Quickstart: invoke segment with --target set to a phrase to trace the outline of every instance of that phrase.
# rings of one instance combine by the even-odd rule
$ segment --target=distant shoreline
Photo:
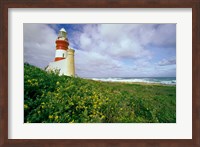
[[[85,78],[88,79],[95,81],[107,82],[116,83],[116,82],[119,83],[135,84],[150,85],[167,85],[176,86],[176,78],[174,77],[152,77],[146,78],[148,77],[141,78],[143,77],[139,78],[136,78],[132,77],[134,78],[126,77],[128,78],[124,77],[126,78]]]
[[[113,81],[108,81],[94,80],[90,79],[90,80],[99,82],[108,83],[112,83],[125,84],[133,84],[146,85],[150,85],[163,86],[176,86],[176,84],[169,84],[155,83],[139,82],[127,82]]]

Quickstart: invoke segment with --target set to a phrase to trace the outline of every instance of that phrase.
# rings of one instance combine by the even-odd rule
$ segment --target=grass
[[[55,73],[48,73],[36,67],[26,64],[24,66],[24,122],[31,123],[176,123],[176,86],[162,85],[146,84],[132,83],[106,82],[95,81],[87,79],[84,79],[77,77],[59,76]]]

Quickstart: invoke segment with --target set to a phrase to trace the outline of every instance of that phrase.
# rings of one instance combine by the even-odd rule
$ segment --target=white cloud
[[[161,66],[172,65],[176,64],[176,58],[174,56],[173,58],[165,59],[161,59],[163,60],[159,61],[158,65]]]
[[[43,68],[48,65],[50,61],[53,61],[55,53],[55,41],[57,37],[57,35],[54,30],[49,27],[48,25],[42,24],[29,24],[25,23],[24,26],[24,57],[25,62],[32,64],[41,68]]]
[[[121,65],[121,63],[117,60],[115,60],[111,58],[108,56],[99,54],[99,53],[94,52],[90,52],[78,50],[76,50],[75,55],[75,62],[77,73],[79,76],[90,77],[99,77],[103,75],[106,76],[111,76],[115,70],[119,68]]]
[[[86,50],[90,49],[91,41],[91,40],[88,36],[87,34],[82,34],[80,37],[80,43],[81,47],[85,49]]]
[[[138,28],[138,32],[139,42],[140,42],[144,45],[151,44],[164,47],[167,46],[171,46],[175,45],[176,41],[176,25],[174,24],[165,24],[159,25],[152,24],[148,25],[142,25],[139,27]]]
[[[132,36],[132,31],[138,28],[139,26],[140,25],[126,24],[102,24],[98,25],[85,26],[82,33],[80,33],[78,37],[77,38],[77,34],[74,38],[74,40],[76,40],[81,43],[80,44],[79,46],[81,50],[85,50],[86,51],[91,50],[100,54],[105,54],[112,57],[125,58],[136,58],[146,56],[151,56],[151,53],[140,44],[140,42]]]

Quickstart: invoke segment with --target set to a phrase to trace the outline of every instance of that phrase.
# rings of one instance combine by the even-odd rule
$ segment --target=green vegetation
[[[24,122],[35,123],[74,123],[86,122],[91,123],[97,122],[108,123],[123,123],[127,122],[144,123],[176,123],[176,86],[157,85],[139,84],[118,83],[102,82],[73,77],[63,76],[59,76],[55,73],[48,73],[36,67],[26,64],[24,66]]]

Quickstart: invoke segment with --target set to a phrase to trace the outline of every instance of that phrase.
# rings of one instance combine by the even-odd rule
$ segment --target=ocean
[[[176,77],[119,77],[121,78],[117,77],[118,78],[114,77],[111,77],[107,78],[88,78],[90,79],[99,81],[114,82],[135,82],[150,83],[159,84],[172,85],[176,85]]]

